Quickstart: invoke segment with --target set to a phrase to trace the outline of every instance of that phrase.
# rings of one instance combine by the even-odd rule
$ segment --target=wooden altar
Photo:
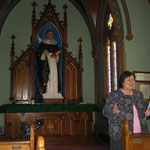
[[[20,133],[21,129],[21,125],[28,124],[28,125],[35,121],[39,119],[44,119],[44,124],[41,128],[36,131],[35,132],[35,136],[36,136],[40,135],[44,137],[47,148],[49,146],[47,145],[72,144],[79,144],[84,143],[89,144],[94,143],[94,133],[92,129],[92,126],[94,126],[93,117],[92,118],[93,111],[99,111],[99,109],[98,105],[94,104],[52,104],[47,105],[43,104],[39,105],[35,105],[9,104],[5,104],[7,105],[2,105],[0,108],[0,113],[5,113],[5,117],[6,123],[5,125],[6,131],[5,135],[7,139],[15,139]]]

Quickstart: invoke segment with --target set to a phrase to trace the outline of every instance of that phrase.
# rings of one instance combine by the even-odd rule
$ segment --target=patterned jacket
[[[133,104],[134,104],[138,112],[138,114],[141,126],[142,133],[140,134],[148,134],[148,129],[146,125],[146,121],[144,118],[144,116],[146,108],[147,103],[143,96],[142,92],[135,90],[133,90],[133,94],[131,95],[126,95],[119,89],[115,91],[114,91],[109,94],[107,98],[104,106],[102,112],[104,116],[108,118],[109,132],[110,137],[114,139],[115,140],[121,140],[121,132],[120,134],[121,128],[121,121],[125,119],[128,121],[129,127],[129,131],[130,135],[133,135]],[[115,105],[116,102],[117,104],[117,106],[120,111],[120,113],[118,114],[113,114],[113,109]]]

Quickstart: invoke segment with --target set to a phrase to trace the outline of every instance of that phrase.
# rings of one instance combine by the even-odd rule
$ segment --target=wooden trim
[[[133,35],[131,30],[131,26],[129,13],[128,10],[126,3],[126,1],[125,0],[121,0],[122,5],[124,10],[126,20],[127,28],[127,32],[126,39],[128,40],[132,40],[133,39]]]

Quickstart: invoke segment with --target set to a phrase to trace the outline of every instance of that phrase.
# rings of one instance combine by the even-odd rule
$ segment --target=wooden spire
[[[83,72],[83,58],[82,47],[82,43],[83,41],[81,37],[78,39],[79,45],[79,62],[80,68]]]
[[[64,50],[66,50],[68,45],[67,40],[67,10],[68,6],[66,5],[63,6],[64,12],[64,25],[63,23],[64,31]]]
[[[35,35],[36,21],[36,13],[35,8],[37,5],[35,1],[31,4],[33,6],[32,17],[32,38],[31,42],[34,43],[35,41],[35,37],[36,39]]]
[[[14,33],[11,37],[12,41],[11,48],[10,57],[11,55],[11,66],[13,64],[15,55],[15,45],[14,41],[16,37],[15,37]]]

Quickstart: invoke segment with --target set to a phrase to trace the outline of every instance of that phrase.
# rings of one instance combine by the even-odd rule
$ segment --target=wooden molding
[[[133,38],[133,34],[131,33],[127,33],[126,38],[128,40],[132,40]]]
[[[126,39],[128,40],[132,40],[133,39],[133,35],[131,29],[130,17],[129,14],[128,9],[126,3],[126,1],[125,0],[121,0],[122,6],[123,6],[124,12],[126,19],[127,28],[127,32]]]

